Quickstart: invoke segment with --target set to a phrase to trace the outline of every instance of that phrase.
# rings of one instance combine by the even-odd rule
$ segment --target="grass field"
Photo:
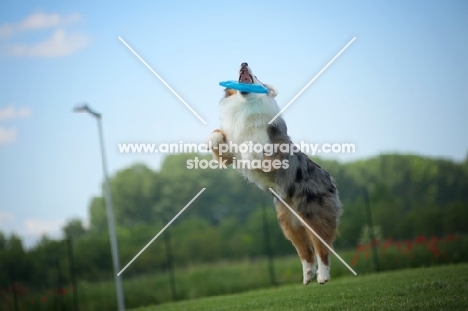
[[[468,310],[468,264],[459,264],[447,266],[403,270],[358,276],[344,277],[332,280],[325,285],[321,286],[316,283],[312,283],[308,286],[299,285],[287,285],[276,288],[257,290],[241,294],[212,297],[134,309],[134,311],[172,310]]]

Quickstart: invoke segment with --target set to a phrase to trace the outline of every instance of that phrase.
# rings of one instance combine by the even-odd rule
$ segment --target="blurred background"
[[[119,153],[119,143],[202,143],[219,124],[218,103],[224,92],[217,82],[236,79],[240,63],[247,62],[261,81],[278,87],[278,104],[284,107],[354,36],[356,40],[283,114],[292,140],[310,143],[354,143],[357,151],[351,154],[318,154],[313,158],[336,179],[345,208],[335,247],[358,273],[467,261],[468,177],[468,88],[468,49],[468,4],[463,1],[324,2],[316,1],[271,2],[251,1],[188,1],[123,3],[82,1],[74,3],[25,1],[0,3],[0,310],[116,310],[116,297],[103,188],[103,176],[96,119],[71,111],[85,102],[101,113],[121,265],[126,265],[203,186],[208,189],[122,275],[127,308],[210,295],[221,295],[255,288],[301,282],[301,267],[292,245],[285,240],[277,224],[271,196],[246,183],[234,170],[187,170],[187,159],[210,157],[205,154],[179,154]],[[208,123],[204,125],[121,43],[119,35]],[[333,263],[332,278],[350,274],[338,261]]]

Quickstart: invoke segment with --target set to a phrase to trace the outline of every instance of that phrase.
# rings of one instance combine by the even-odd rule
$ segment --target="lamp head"
[[[90,108],[89,107],[86,103],[83,103],[83,104],[76,106],[73,110],[73,112],[77,112],[77,113],[81,112],[85,112],[90,114],[95,117],[99,119],[101,118],[101,114],[94,111]]]
[[[84,104],[76,106],[73,110],[73,112],[90,112],[90,110],[88,106],[86,105],[88,104]]]

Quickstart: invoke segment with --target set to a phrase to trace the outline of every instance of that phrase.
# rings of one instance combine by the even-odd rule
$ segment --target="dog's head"
[[[238,82],[241,83],[252,84],[256,84],[264,86],[269,90],[268,92],[268,96],[273,97],[277,96],[277,90],[273,86],[262,83],[252,72],[252,71],[248,65],[249,64],[245,62],[241,64],[239,72],[239,78]],[[246,92],[240,92],[241,94],[245,96],[252,93]]]
[[[272,98],[276,97],[277,93],[276,88],[268,84],[263,83],[254,75],[253,75],[252,71],[248,65],[249,64],[245,62],[241,64],[239,72],[239,76],[238,83],[255,84],[262,85],[268,89],[267,95]],[[236,90],[227,88],[225,91],[225,97],[228,97],[238,93]],[[247,92],[240,91],[239,93],[243,95],[244,97],[252,94],[251,96],[262,96],[264,95]]]
[[[239,83],[253,84],[257,84],[264,85],[253,75],[252,71],[248,65],[249,64],[245,62],[241,64],[241,65],[239,73]]]

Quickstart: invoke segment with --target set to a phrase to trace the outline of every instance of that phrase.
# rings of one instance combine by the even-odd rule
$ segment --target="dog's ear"
[[[270,97],[275,98],[277,96],[278,92],[276,88],[274,86],[267,84],[262,83],[256,76],[253,76],[254,82],[256,84],[262,85],[268,89],[268,91],[267,95]]]
[[[273,97],[271,98],[275,98],[276,97],[278,93],[277,89],[273,86],[268,84],[264,84],[262,85],[268,89],[268,96]]]
[[[225,91],[225,98],[229,97],[237,93],[237,90],[227,88],[223,91]]]

